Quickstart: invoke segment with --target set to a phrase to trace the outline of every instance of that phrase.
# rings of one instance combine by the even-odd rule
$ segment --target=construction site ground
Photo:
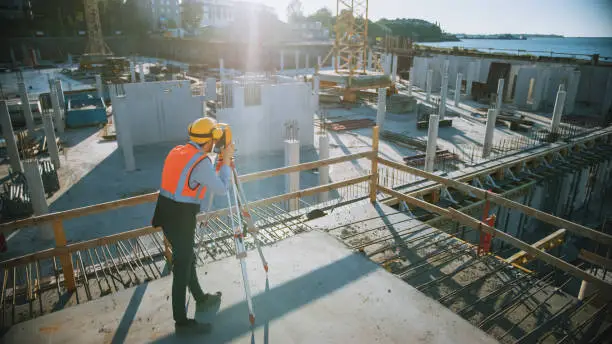
[[[255,328],[250,327],[239,265],[236,259],[231,257],[198,268],[199,279],[207,291],[222,291],[223,295],[219,310],[195,314],[193,298],[189,298],[188,313],[203,321],[212,321],[214,330],[209,335],[185,338],[175,336],[171,309],[171,278],[167,277],[84,304],[16,325],[5,336],[6,343],[91,343],[114,342],[133,343],[236,342],[266,343],[270,342],[297,343],[311,342],[326,343],[350,342],[363,343],[385,342],[390,343],[495,343],[493,339],[453,313],[370,261],[361,254],[351,251],[330,235],[316,231],[311,231],[263,248],[271,268],[267,279],[257,254],[250,254],[247,261],[256,319]]]

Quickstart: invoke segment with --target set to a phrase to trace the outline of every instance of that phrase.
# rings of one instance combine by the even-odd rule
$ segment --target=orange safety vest
[[[208,156],[195,145],[191,142],[185,145],[180,145],[172,149],[166,158],[162,173],[160,194],[177,202],[198,204],[204,199],[206,192],[206,187],[199,184],[194,188],[190,188],[189,181],[193,168]]]

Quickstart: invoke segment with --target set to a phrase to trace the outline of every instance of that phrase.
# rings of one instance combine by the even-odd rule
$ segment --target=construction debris
[[[381,137],[386,140],[394,143],[411,147],[415,148],[415,149],[424,151],[427,145],[427,141],[416,138],[396,133],[389,131],[384,131],[381,133]]]
[[[425,164],[425,160],[426,154],[418,154],[410,156],[403,157],[404,162],[409,165],[414,166],[421,166]],[[449,160],[460,160],[458,155],[447,150],[437,150],[436,153],[436,159]]]
[[[369,119],[361,119],[357,120],[348,120],[329,123],[326,123],[326,129],[334,131],[339,131],[359,129],[371,127],[375,125],[375,122]]]
[[[413,112],[417,103],[416,99],[414,97],[400,94],[394,94],[389,97],[387,101],[387,112],[392,113],[399,114],[403,114]]]

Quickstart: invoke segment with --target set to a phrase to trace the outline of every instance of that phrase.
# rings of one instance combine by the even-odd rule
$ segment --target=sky
[[[612,37],[612,0],[418,0],[369,0],[369,19],[375,21],[381,18],[413,18],[422,19],[432,22],[439,22],[443,30],[452,33],[483,34],[508,33],[523,33],[556,34],[573,37]],[[302,5],[305,15],[310,14],[322,7],[328,7],[335,16],[336,0],[302,0]],[[286,10],[289,0],[254,0],[275,8],[279,19],[286,21]]]

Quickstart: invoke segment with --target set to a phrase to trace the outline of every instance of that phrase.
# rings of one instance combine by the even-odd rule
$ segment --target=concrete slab
[[[88,303],[16,325],[5,336],[5,343],[77,343],[120,342],[124,343],[225,342],[339,343],[344,342],[367,343],[381,342],[392,343],[495,343],[496,341],[458,316],[376,265],[360,254],[353,253],[334,238],[313,230],[263,249],[271,268],[268,279],[264,277],[257,255],[251,254],[247,259],[247,263],[256,316],[255,328],[250,327],[239,266],[236,260],[232,258],[206,265],[197,271],[207,291],[222,290],[223,298],[218,313],[214,316],[212,333],[204,336],[186,338],[174,336],[170,301],[171,278],[164,278]],[[188,307],[189,313],[194,315],[194,304],[191,298]],[[213,318],[212,314],[198,314],[196,318]]]

